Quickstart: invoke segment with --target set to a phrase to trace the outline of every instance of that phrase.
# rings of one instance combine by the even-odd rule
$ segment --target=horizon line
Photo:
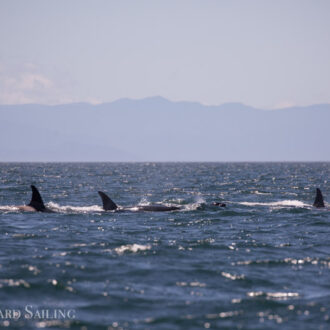
[[[120,163],[137,163],[141,164],[154,163],[330,163],[330,160],[275,160],[255,161],[251,160],[233,161],[209,161],[205,160],[201,161],[188,161],[190,160],[182,161],[176,161],[172,160],[166,161],[113,161],[77,161],[71,160],[73,161],[0,161],[0,164],[17,163],[37,163],[41,164],[52,163],[56,164],[57,163],[63,163],[67,164],[78,163],[115,163],[113,164]]]
[[[116,99],[112,101],[95,102],[87,101],[78,101],[74,102],[46,104],[47,103],[37,103],[33,102],[29,103],[14,103],[8,104],[6,103],[0,104],[1,107],[8,106],[8,107],[17,106],[39,106],[52,107],[72,105],[82,105],[97,106],[111,104],[122,101],[131,101],[136,102],[157,99],[171,103],[176,104],[180,103],[195,104],[206,107],[218,107],[232,105],[238,105],[246,107],[253,109],[266,111],[281,110],[296,108],[306,108],[314,106],[330,106],[330,102],[328,103],[317,103],[306,105],[292,105],[281,107],[265,108],[261,108],[246,104],[242,102],[226,102],[219,104],[206,104],[199,101],[188,101],[186,100],[174,101],[159,95],[154,96],[150,96],[141,98],[134,98],[124,97]]]

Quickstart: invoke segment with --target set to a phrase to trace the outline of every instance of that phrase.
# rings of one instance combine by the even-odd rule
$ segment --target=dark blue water
[[[239,329],[330,329],[330,223],[329,196],[330,163],[174,163],[16,164],[1,163],[0,169],[0,326],[13,328],[130,329],[199,329],[206,328]],[[120,206],[155,203],[181,206],[183,210],[163,213],[149,212],[103,212],[97,190],[104,190]],[[58,213],[26,213],[18,211],[15,205],[27,204],[31,197],[30,184],[35,184],[39,189],[46,204]],[[321,188],[327,202],[325,209],[312,208],[316,186]],[[209,205],[215,201],[228,203],[224,209]],[[16,318],[4,313],[16,309]]]

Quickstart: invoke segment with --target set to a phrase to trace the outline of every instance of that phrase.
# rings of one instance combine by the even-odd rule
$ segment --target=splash
[[[144,198],[141,198],[140,202],[137,204],[140,206],[146,206],[151,204],[146,197],[142,197]]]
[[[205,199],[201,196],[197,196],[195,201],[196,202],[185,205],[184,206],[182,210],[185,211],[192,211],[196,210],[200,208],[206,203]]]

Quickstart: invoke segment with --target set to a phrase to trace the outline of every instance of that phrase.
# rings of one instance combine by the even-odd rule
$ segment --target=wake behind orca
[[[320,189],[316,187],[316,193],[314,201],[312,205],[299,200],[282,200],[271,202],[240,202],[238,203],[247,206],[262,206],[277,207],[284,208],[288,207],[309,208],[307,209],[316,208],[321,209],[330,210],[324,201],[322,193]]]
[[[180,210],[182,208],[175,206],[155,205],[142,205],[140,206],[136,206],[137,210],[141,211],[162,212]],[[101,191],[98,192],[102,200],[103,205],[103,209],[106,211],[110,211],[117,210],[118,206],[110,199],[108,195]],[[120,210],[129,210],[133,208],[126,208],[122,209]]]

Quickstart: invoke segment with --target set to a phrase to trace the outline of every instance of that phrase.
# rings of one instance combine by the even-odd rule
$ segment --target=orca
[[[53,211],[46,207],[45,206],[43,202],[42,198],[37,188],[33,185],[31,185],[32,193],[32,197],[30,203],[27,205],[22,206],[18,206],[19,209],[23,211],[34,212],[50,212],[52,213]]]
[[[325,207],[322,193],[320,189],[318,188],[316,188],[316,196],[314,201],[313,206],[317,208],[323,208]]]
[[[146,206],[140,205],[142,206],[136,206],[137,210],[140,211],[161,212],[172,211],[182,209],[179,207],[174,206],[154,205],[144,205]],[[98,191],[103,203],[103,209],[106,211],[112,211],[117,210],[119,209],[117,205],[110,199],[108,195],[101,191]],[[129,210],[129,208],[123,209],[120,210]]]

